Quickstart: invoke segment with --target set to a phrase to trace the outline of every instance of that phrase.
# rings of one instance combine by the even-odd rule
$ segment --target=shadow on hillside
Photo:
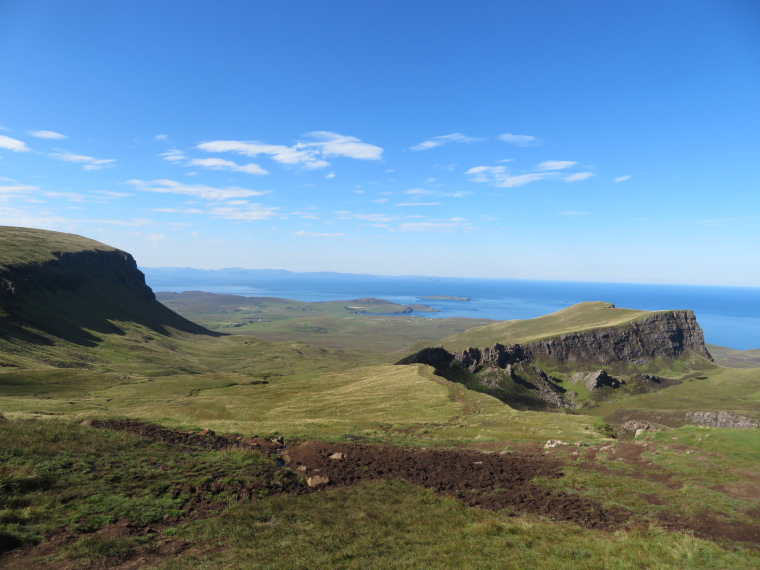
[[[211,331],[178,315],[157,301],[140,298],[130,288],[117,286],[99,287],[95,284],[86,284],[73,291],[44,292],[27,299],[8,310],[13,320],[64,341],[84,347],[95,347],[103,341],[103,336],[136,336],[148,341],[152,340],[150,332],[167,337],[175,336],[178,332],[213,337],[225,336],[224,334]],[[54,344],[41,335],[21,329],[22,333],[7,331],[22,341],[26,340],[33,344]]]

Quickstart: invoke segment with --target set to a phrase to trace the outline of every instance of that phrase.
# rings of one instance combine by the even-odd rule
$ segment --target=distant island
[[[417,298],[422,299],[443,300],[458,301],[470,301],[470,297],[456,296],[435,295],[433,296],[422,296]]]

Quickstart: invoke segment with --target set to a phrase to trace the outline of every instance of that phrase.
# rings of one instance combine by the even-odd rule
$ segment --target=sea
[[[221,275],[211,279],[189,276],[178,279],[169,273],[143,269],[148,284],[157,292],[201,291],[259,297],[275,297],[312,302],[346,300],[367,297],[375,297],[401,304],[425,304],[439,312],[416,312],[411,314],[426,318],[460,317],[498,320],[529,319],[544,315],[584,301],[605,301],[621,308],[648,310],[690,309],[694,312],[704,332],[707,343],[742,350],[760,348],[760,288],[549,281],[506,279],[408,277],[332,274],[295,274],[266,276],[242,283],[239,277],[226,282]],[[470,300],[428,299],[435,296],[465,297]]]

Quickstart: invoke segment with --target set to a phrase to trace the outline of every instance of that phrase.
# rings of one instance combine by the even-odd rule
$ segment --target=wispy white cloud
[[[411,147],[410,150],[417,151],[426,150],[445,145],[445,144],[453,142],[462,143],[471,143],[480,141],[481,139],[470,137],[460,133],[451,134],[434,137]]]
[[[196,185],[184,184],[171,180],[165,179],[150,181],[145,181],[134,179],[127,181],[136,187],[136,189],[143,191],[159,193],[168,193],[192,196],[208,200],[221,201],[237,198],[243,198],[263,195],[267,193],[238,187],[219,188],[203,185]]]
[[[383,148],[363,142],[359,139],[354,137],[341,135],[330,131],[315,131],[303,135],[309,138],[317,139],[317,142],[298,143],[304,145],[308,148],[317,150],[322,156],[327,157],[337,156],[365,160],[380,160],[382,157]]]
[[[39,190],[38,186],[28,185],[8,185],[4,186],[0,186],[0,193],[13,193],[30,192]]]
[[[393,216],[381,213],[369,214],[357,213],[353,213],[346,211],[338,211],[334,213],[338,215],[339,219],[348,220],[353,220],[380,223],[386,223],[399,220],[399,216]]]
[[[428,190],[424,189],[415,188],[404,191],[406,194],[415,195],[432,195],[436,193],[435,191]]]
[[[631,175],[627,175],[623,176],[617,177],[612,180],[616,183],[617,183],[629,180],[631,177]]]
[[[541,171],[547,171],[560,170],[568,168],[573,166],[577,164],[577,162],[571,161],[545,161],[538,164],[536,168]]]
[[[159,213],[184,214],[202,214],[206,212],[205,210],[197,208],[158,208],[151,211]]]
[[[410,222],[405,222],[398,225],[396,230],[402,232],[418,232],[435,231],[448,233],[459,232],[470,232],[479,228],[471,225],[467,220],[460,218],[451,218],[446,220],[441,220]]]
[[[102,198],[95,200],[92,199],[92,197],[84,194],[71,192],[45,191],[42,194],[47,197],[54,198],[60,198],[65,199],[71,202],[76,202],[80,203],[87,202],[106,202]]]
[[[404,203],[399,203],[395,205],[399,207],[414,206],[433,206],[440,205],[440,202],[402,202]]]
[[[328,131],[315,131],[304,135],[304,137],[317,140],[313,142],[299,142],[292,146],[267,144],[255,141],[212,141],[196,145],[198,149],[214,153],[231,152],[252,157],[262,155],[270,156],[274,160],[282,164],[299,166],[310,169],[324,168],[330,165],[324,158],[337,157],[344,157],[362,160],[379,160],[382,156],[383,149],[377,146],[362,142],[360,139]]]
[[[566,182],[573,182],[582,181],[590,178],[596,175],[592,172],[581,172],[572,174],[562,178]]]
[[[509,133],[506,133],[498,136],[499,140],[512,144],[523,147],[534,146],[539,145],[542,141],[538,137],[527,135],[517,135]]]
[[[153,137],[154,142],[155,141],[161,141],[169,139],[167,134],[159,134]]]
[[[566,182],[573,182],[585,180],[595,175],[591,172],[583,172],[567,174],[563,170],[578,163],[570,161],[545,161],[536,166],[537,171],[520,174],[512,174],[506,166],[479,166],[471,168],[465,173],[471,181],[485,183],[502,188],[523,186],[530,183],[545,180],[562,180]]]
[[[216,206],[211,208],[208,212],[213,217],[233,220],[248,221],[254,221],[268,219],[278,215],[278,207],[266,207],[256,203],[237,206]]]
[[[166,152],[162,153],[158,155],[164,160],[171,162],[181,162],[187,159],[186,155],[180,150],[173,149]]]
[[[502,166],[478,166],[470,169],[466,172],[471,181],[478,182],[489,183],[497,187],[517,187],[525,185],[529,183],[553,177],[556,174],[552,172],[541,172],[516,175],[512,175],[506,167]]]
[[[326,174],[324,178],[326,179],[330,179],[335,178],[336,175],[335,172],[331,172],[327,174]]]
[[[32,150],[23,142],[18,140],[4,135],[0,135],[0,149],[5,149],[10,150],[14,152],[23,152]]]
[[[67,136],[56,132],[45,130],[39,130],[37,131],[28,131],[28,135],[39,138],[61,140],[59,139],[64,139],[68,138]]]
[[[339,237],[345,235],[342,233],[320,233],[304,231],[298,231],[293,233],[293,235],[297,236],[320,237]]]
[[[50,155],[59,160],[83,164],[83,170],[87,171],[98,170],[112,165],[117,161],[114,159],[99,159],[92,157],[81,155],[77,155],[66,152],[56,153]]]
[[[16,201],[23,197],[24,198],[31,197],[31,194],[35,193],[39,190],[38,186],[18,184],[13,185],[8,185],[0,186],[0,202],[11,201]]]
[[[240,165],[232,161],[229,161],[217,158],[207,158],[203,159],[192,159],[188,166],[199,166],[215,170],[224,170],[242,172],[250,174],[263,175],[269,174],[270,173],[259,166],[259,165],[252,163]]]
[[[135,194],[130,193],[110,191],[104,190],[93,191],[94,194],[102,195],[109,198],[122,198],[132,196]]]

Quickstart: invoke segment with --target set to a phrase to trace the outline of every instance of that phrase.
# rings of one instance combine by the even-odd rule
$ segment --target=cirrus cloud
[[[4,135],[0,135],[0,149],[5,149],[10,150],[14,152],[24,152],[32,150],[23,142]]]
[[[64,139],[68,138],[67,136],[56,132],[44,130],[39,130],[37,131],[28,131],[28,135],[39,138],[61,140],[59,139]]]
[[[259,166],[259,165],[252,163],[240,165],[232,161],[229,161],[217,158],[208,158],[204,159],[192,159],[188,166],[199,166],[215,170],[224,170],[242,172],[250,174],[263,175],[269,174],[270,173]]]
[[[165,179],[150,181],[145,181],[135,179],[127,181],[141,191],[186,195],[208,200],[221,201],[237,198],[243,198],[255,196],[262,196],[268,192],[255,191],[239,187],[218,188],[199,184],[196,185],[184,184],[171,180]]]
[[[505,133],[498,136],[497,138],[502,141],[522,147],[535,146],[539,145],[542,141],[538,137],[527,135],[517,135],[509,133]]]
[[[377,146],[366,143],[355,137],[342,135],[329,131],[313,131],[302,136],[318,140],[311,142],[298,142],[292,146],[269,144],[256,141],[247,141],[221,140],[205,142],[195,146],[200,150],[217,153],[230,152],[252,157],[265,155],[282,164],[289,165],[296,165],[309,169],[315,169],[327,167],[331,164],[323,159],[333,157],[344,157],[362,160],[380,160],[383,149]]]
[[[99,159],[92,157],[82,155],[78,155],[66,152],[57,153],[51,154],[52,157],[63,161],[83,164],[83,170],[88,171],[98,170],[112,165],[117,161],[114,159]]]
[[[411,147],[410,150],[417,151],[426,150],[444,145],[451,142],[466,143],[478,142],[482,139],[479,139],[467,136],[461,133],[453,133],[451,134],[434,137]]]

